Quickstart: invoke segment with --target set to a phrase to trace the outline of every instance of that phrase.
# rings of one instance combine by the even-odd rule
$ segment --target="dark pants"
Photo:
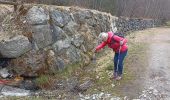
[[[127,54],[127,50],[125,51],[120,53],[120,56],[119,53],[115,53],[114,60],[114,73],[115,73],[120,76],[121,74],[122,76],[123,70],[123,63],[124,59]],[[119,60],[119,64],[118,64],[118,60]],[[117,63],[118,65],[117,67]]]

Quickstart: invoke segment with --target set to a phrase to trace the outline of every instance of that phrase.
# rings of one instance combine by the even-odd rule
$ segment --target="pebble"
[[[158,90],[154,89],[153,92],[153,93],[156,97],[158,94]]]
[[[111,84],[112,87],[115,87],[115,84]]]
[[[80,100],[102,100],[103,98],[107,100],[107,99],[112,100],[122,100],[120,98],[115,96],[111,96],[111,94],[107,94],[107,93],[102,92],[98,94],[88,95],[79,94]]]

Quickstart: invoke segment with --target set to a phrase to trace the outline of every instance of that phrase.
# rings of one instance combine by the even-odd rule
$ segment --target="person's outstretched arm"
[[[107,43],[106,42],[102,42],[102,43],[98,45],[95,49],[95,52],[99,51],[99,50],[105,46],[106,46]]]

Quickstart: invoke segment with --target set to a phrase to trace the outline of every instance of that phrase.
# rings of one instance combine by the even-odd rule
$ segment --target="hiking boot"
[[[116,71],[110,79],[113,80],[117,78],[117,74]]]
[[[122,79],[122,76],[117,76],[116,79],[118,81]]]
[[[117,72],[116,72],[112,75],[114,75],[113,78],[116,79],[118,75],[117,76]]]

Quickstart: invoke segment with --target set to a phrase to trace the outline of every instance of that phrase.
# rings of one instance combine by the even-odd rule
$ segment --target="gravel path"
[[[148,45],[149,43],[148,58],[148,66],[146,66],[146,69],[144,81],[144,89],[139,97],[139,99],[144,100],[170,100],[170,29],[168,28],[157,28],[159,29],[154,29],[150,31],[153,32],[152,38],[151,36],[150,39],[147,39]]]

